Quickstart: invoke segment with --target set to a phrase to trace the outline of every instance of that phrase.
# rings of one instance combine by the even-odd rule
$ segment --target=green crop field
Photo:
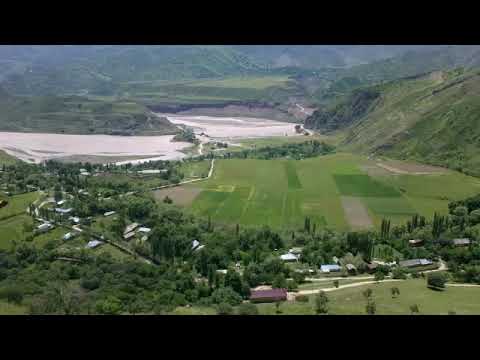
[[[31,192],[23,194],[19,195],[16,195],[6,199],[9,202],[8,205],[0,209],[0,220],[17,215],[24,213],[29,205],[36,200],[39,196],[39,192]]]
[[[372,165],[366,157],[343,153],[296,161],[283,159],[268,160],[240,159],[220,160],[216,162],[214,173],[211,179],[201,183],[186,185],[193,187],[200,187],[201,191],[191,204],[192,211],[201,216],[211,216],[213,221],[224,223],[236,222],[246,225],[267,225],[277,228],[286,228],[302,226],[305,216],[309,216],[316,225],[343,230],[350,228],[342,203],[342,197],[359,199],[367,211],[374,225],[378,226],[384,217],[389,219],[394,223],[402,223],[416,213],[431,217],[435,211],[442,213],[447,212],[449,201],[466,197],[480,192],[480,180],[452,171],[448,171],[440,175],[400,175],[384,173],[380,175],[368,175],[362,168],[367,164]]]
[[[329,314],[346,315],[365,314],[366,301],[362,293],[367,288],[371,288],[377,309],[377,314],[386,315],[410,315],[410,305],[417,304],[421,314],[431,314],[446,315],[450,311],[454,311],[458,314],[480,314],[480,304],[477,300],[480,296],[480,288],[470,287],[448,287],[443,291],[437,291],[427,288],[425,279],[413,279],[400,282],[375,284],[343,289],[327,293],[329,300]],[[308,314],[314,315],[314,297],[311,295],[309,303],[290,302],[283,303],[280,308],[283,314],[295,314],[299,315]],[[258,304],[259,314],[275,315],[275,304]],[[391,287],[398,287],[401,294],[393,300],[391,293]]]
[[[0,220],[0,249],[10,249],[11,245],[13,241],[19,241],[23,240],[25,236],[23,228],[23,223],[33,223],[31,217],[25,214],[26,215],[20,215],[9,218],[8,219]]]

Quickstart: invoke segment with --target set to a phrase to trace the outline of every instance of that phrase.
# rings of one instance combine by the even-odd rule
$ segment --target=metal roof
[[[321,265],[321,270],[322,272],[339,271],[341,270],[341,267],[339,265],[335,264],[328,264],[326,265]]]

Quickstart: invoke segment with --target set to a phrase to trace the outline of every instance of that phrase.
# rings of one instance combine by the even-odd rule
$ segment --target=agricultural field
[[[361,229],[379,225],[383,217],[388,218],[395,224],[403,223],[417,212],[430,218],[434,212],[447,213],[449,201],[464,198],[478,193],[480,189],[480,180],[452,171],[445,171],[440,174],[419,175],[394,173],[381,168],[377,172],[370,169],[378,165],[367,157],[344,153],[335,154],[297,161],[284,159],[273,160],[235,159],[217,161],[212,178],[204,182],[186,185],[185,188],[194,188],[203,190],[193,200],[190,207],[193,212],[201,216],[211,216],[214,221],[221,223],[238,223],[246,225],[267,225],[277,228],[286,228],[302,226],[306,215],[318,226],[324,226],[338,230]],[[461,187],[456,186],[460,181]]]
[[[253,75],[255,76],[228,77],[204,80],[182,81],[169,82],[161,81],[126,83],[122,85],[122,91],[127,94],[131,94],[134,99],[146,102],[154,101],[157,103],[180,104],[199,103],[210,104],[227,103],[237,101],[244,101],[281,96],[282,92],[291,93],[296,92],[296,87],[294,82],[288,76],[282,75]]]
[[[0,209],[0,220],[1,220],[18,215],[23,214],[31,203],[35,201],[39,196],[39,192],[31,192],[23,194],[17,195],[5,199],[9,201],[8,205]]]
[[[373,292],[373,298],[376,304],[377,314],[384,315],[410,315],[410,305],[417,304],[420,314],[431,315],[435,314],[442,315],[447,315],[449,311],[453,311],[460,315],[480,314],[480,304],[477,300],[480,296],[480,287],[448,287],[443,291],[437,291],[427,288],[425,279],[411,279],[405,281],[392,283],[388,282],[335,290],[327,293],[329,300],[329,313],[337,315],[358,315],[365,314],[366,300],[362,293],[366,288],[371,288]],[[283,314],[300,315],[314,315],[314,296],[310,296],[309,303],[293,302],[284,302],[280,308]],[[274,315],[276,310],[274,304],[258,304],[259,314]],[[398,287],[400,294],[397,298],[392,298],[391,287]]]
[[[33,221],[30,216],[25,214],[26,215],[20,215],[9,218],[8,219],[0,220],[0,250],[6,250],[10,249],[13,241],[21,241],[25,239],[24,227],[24,223],[33,224]]]

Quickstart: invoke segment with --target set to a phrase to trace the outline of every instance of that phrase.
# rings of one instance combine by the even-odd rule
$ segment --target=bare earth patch
[[[377,162],[377,166],[396,174],[422,175],[437,174],[441,174],[446,173],[446,169],[438,167],[427,165],[413,163],[409,163],[401,161],[395,160],[381,160],[383,161]]]
[[[346,219],[352,229],[356,230],[373,228],[373,224],[366,208],[359,198],[354,197],[342,196],[341,199],[342,205],[345,213]]]
[[[201,188],[186,186],[178,186],[176,187],[172,187],[154,191],[154,196],[157,200],[162,201],[167,196],[172,199],[174,204],[182,206],[190,205],[196,197],[202,190]]]

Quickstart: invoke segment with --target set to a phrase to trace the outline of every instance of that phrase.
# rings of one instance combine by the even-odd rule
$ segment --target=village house
[[[74,224],[78,224],[80,223],[80,219],[79,217],[75,217],[71,216],[70,218],[69,216],[69,220]]]
[[[109,212],[105,212],[104,215],[106,217],[108,217],[116,213],[115,211],[107,211]]]
[[[65,241],[67,241],[71,239],[75,236],[75,233],[69,232],[67,233],[61,238]]]
[[[345,267],[347,269],[348,273],[353,274],[355,274],[357,270],[355,266],[354,265],[349,263],[350,264],[346,264]]]
[[[290,253],[288,253],[280,256],[280,259],[283,261],[289,262],[294,261],[298,261],[298,256],[294,254]]]
[[[147,227],[140,227],[137,231],[144,234],[147,234],[151,232],[151,229]]]
[[[104,243],[98,240],[92,240],[90,241],[89,241],[85,247],[88,248],[92,249],[97,247],[103,244]]]
[[[379,265],[378,263],[374,262],[370,263],[368,263],[367,266],[367,271],[368,273],[372,273],[375,272]]]
[[[47,222],[44,223],[39,225],[36,230],[40,233],[46,232],[52,229],[53,227],[53,225],[51,223]]]
[[[124,240],[127,241],[134,237],[135,236],[135,232],[133,231],[130,232],[123,235]]]
[[[192,250],[195,250],[199,245],[200,247],[200,242],[197,240],[193,240],[192,243]]]
[[[399,264],[401,267],[405,267],[410,268],[422,266],[432,265],[434,263],[430,260],[424,259],[412,259],[408,260],[400,261]]]
[[[129,225],[125,228],[124,233],[125,234],[127,234],[134,231],[136,228],[140,226],[138,223],[133,223]]]
[[[55,208],[55,212],[60,213],[58,214],[65,215],[70,213],[74,210],[71,208],[66,209],[62,208]]]
[[[320,269],[322,273],[338,272],[341,271],[341,267],[339,265],[335,264],[327,264],[325,265],[321,265]]]
[[[300,247],[294,247],[289,250],[289,253],[297,255],[300,255],[301,254],[303,249]]]
[[[409,244],[411,247],[415,247],[422,246],[424,241],[421,239],[411,239],[413,240],[409,240]]]
[[[61,206],[66,203],[66,200],[61,200],[57,202],[56,201],[57,206]]]
[[[457,239],[453,239],[453,245],[457,247],[463,246],[467,246],[471,244],[471,240],[468,238],[459,238]]]
[[[139,174],[144,175],[148,175],[164,173],[168,171],[167,169],[151,169],[149,170],[143,170],[136,172]]]
[[[268,302],[287,301],[287,290],[282,288],[272,288],[274,289],[262,290],[252,290],[250,296],[250,301],[256,303]]]

